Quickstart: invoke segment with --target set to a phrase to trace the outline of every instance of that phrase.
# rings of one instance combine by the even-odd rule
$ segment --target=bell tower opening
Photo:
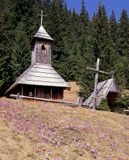
[[[46,50],[45,45],[44,47],[44,43],[41,48],[42,50]]]

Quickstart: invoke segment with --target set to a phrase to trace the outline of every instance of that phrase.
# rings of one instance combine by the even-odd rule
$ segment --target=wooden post
[[[20,94],[18,92],[16,98],[17,99],[19,99]]]
[[[36,86],[34,86],[34,97],[36,97]]]
[[[50,89],[51,93],[51,100],[52,98],[52,88]]]
[[[99,71],[99,67],[100,59],[98,57],[96,65],[96,72],[95,79],[94,92],[94,104],[93,109],[95,110],[97,106],[97,87],[98,81]]]
[[[21,94],[23,97],[24,92],[23,94],[23,85],[21,85]]]

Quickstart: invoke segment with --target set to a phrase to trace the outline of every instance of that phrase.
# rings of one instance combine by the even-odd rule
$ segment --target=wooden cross
[[[43,10],[41,10],[41,27],[43,23],[43,17],[48,16],[43,14]]]
[[[111,74],[111,73],[99,70],[100,59],[98,57],[96,65],[96,69],[88,67],[86,68],[89,70],[95,71],[96,75],[95,73],[95,77],[94,90],[94,104],[93,109],[95,110],[97,106],[97,87],[98,81],[99,73],[107,74],[107,75]]]

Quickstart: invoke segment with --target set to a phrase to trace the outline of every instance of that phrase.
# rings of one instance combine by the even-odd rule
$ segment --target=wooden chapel
[[[51,48],[53,41],[53,40],[49,34],[47,33],[42,24],[43,18],[43,12],[41,12],[41,24],[39,29],[35,35],[32,41],[32,45],[31,62],[31,66],[26,70],[24,72],[16,81],[5,93],[8,98],[11,94],[15,95],[19,95],[29,97],[42,98],[47,99],[62,100],[63,98],[64,89],[66,89],[70,87],[68,83],[55,71],[51,64]]]

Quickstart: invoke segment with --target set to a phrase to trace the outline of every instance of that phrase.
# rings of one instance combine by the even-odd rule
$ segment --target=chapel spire
[[[43,26],[43,17],[47,15],[45,15],[43,14],[43,10],[41,10],[41,22],[40,27],[36,34],[33,36],[36,38],[38,38],[46,40],[53,41],[52,37],[48,34]]]

